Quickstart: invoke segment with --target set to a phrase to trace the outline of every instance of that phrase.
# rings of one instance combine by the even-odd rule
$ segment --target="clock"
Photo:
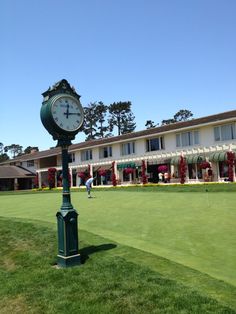
[[[78,130],[79,130],[82,125],[84,116],[82,107],[79,101],[72,96],[68,95],[59,95],[59,96],[55,98],[51,104],[51,110],[52,118],[57,126],[58,127],[64,132],[74,132]]]
[[[84,119],[84,115],[83,108],[80,102],[80,97],[75,91],[69,84],[66,80],[62,80],[54,85],[54,86],[43,93],[44,99],[42,105],[40,114],[42,123],[47,130],[53,137],[54,140],[72,140],[82,127]]]

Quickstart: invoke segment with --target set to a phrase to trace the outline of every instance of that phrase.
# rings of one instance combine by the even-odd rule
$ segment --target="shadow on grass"
[[[117,247],[117,245],[110,243],[106,244],[103,244],[95,246],[94,245],[90,246],[80,249],[81,259],[82,264],[84,264],[89,257],[91,255],[95,253],[99,253],[100,252],[109,250],[113,249]]]

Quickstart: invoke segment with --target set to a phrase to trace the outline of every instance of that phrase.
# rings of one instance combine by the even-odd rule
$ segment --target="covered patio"
[[[21,167],[17,166],[0,166],[0,191],[20,190],[31,189],[33,185],[33,179],[37,176],[33,173]]]

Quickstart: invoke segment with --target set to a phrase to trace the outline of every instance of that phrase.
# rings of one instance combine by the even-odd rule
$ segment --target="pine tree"
[[[175,121],[177,122],[182,121],[186,121],[190,119],[193,115],[194,114],[190,111],[185,109],[181,109],[181,110],[177,112],[174,116]]]
[[[86,107],[84,107],[84,120],[83,129],[82,129],[86,136],[86,141],[91,140],[96,138],[96,127],[98,119],[97,116],[96,107],[96,103],[91,103]]]
[[[8,146],[6,146],[4,147],[4,151],[5,153],[10,152],[10,155],[11,153],[14,159],[17,155],[18,156],[22,155],[22,151],[23,147],[18,144],[12,144]]]
[[[97,122],[96,127],[97,125],[97,130],[96,137],[101,138],[107,137],[111,136],[111,133],[109,133],[109,126],[106,121],[107,121],[106,118],[108,110],[108,106],[104,105],[103,102],[100,101],[96,106],[96,112]]]
[[[193,115],[194,114],[190,111],[185,109],[182,109],[176,113],[173,118],[165,120],[162,120],[162,125],[166,125],[178,122],[185,121],[189,120]]]
[[[149,120],[147,120],[145,124],[145,127],[148,129],[153,128],[157,126],[154,122],[155,121]]]
[[[115,126],[117,127],[118,131],[118,135],[119,135],[131,132],[135,130],[136,124],[134,121],[135,118],[131,110],[131,103],[132,102],[129,101],[125,102],[119,102],[111,104],[110,105],[108,109],[109,111],[109,121],[110,131],[112,132]]]

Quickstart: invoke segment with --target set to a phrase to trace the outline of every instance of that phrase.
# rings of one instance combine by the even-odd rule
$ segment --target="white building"
[[[72,179],[72,186],[77,186],[81,183],[81,179],[78,175],[89,174],[97,177],[95,184],[112,184],[112,165],[118,184],[137,183],[142,183],[144,164],[146,173],[149,182],[158,182],[160,179],[159,173],[164,172],[168,173],[168,177],[167,181],[174,182],[180,182],[179,161],[181,155],[186,163],[186,182],[223,181],[229,179],[229,164],[227,160],[229,156],[228,152],[232,152],[236,151],[236,110],[176,123],[113,137],[90,141],[74,144],[69,147],[70,159],[69,167]],[[49,168],[57,168],[57,174],[56,183],[60,186],[61,162],[61,155],[60,148],[54,148],[49,150],[34,153],[21,156],[1,164],[20,166],[28,170],[36,172],[38,175],[39,187],[48,184],[47,176]],[[233,181],[235,176],[235,170],[233,166]],[[0,174],[0,185],[1,183],[1,172]],[[160,169],[160,165],[165,166]]]

